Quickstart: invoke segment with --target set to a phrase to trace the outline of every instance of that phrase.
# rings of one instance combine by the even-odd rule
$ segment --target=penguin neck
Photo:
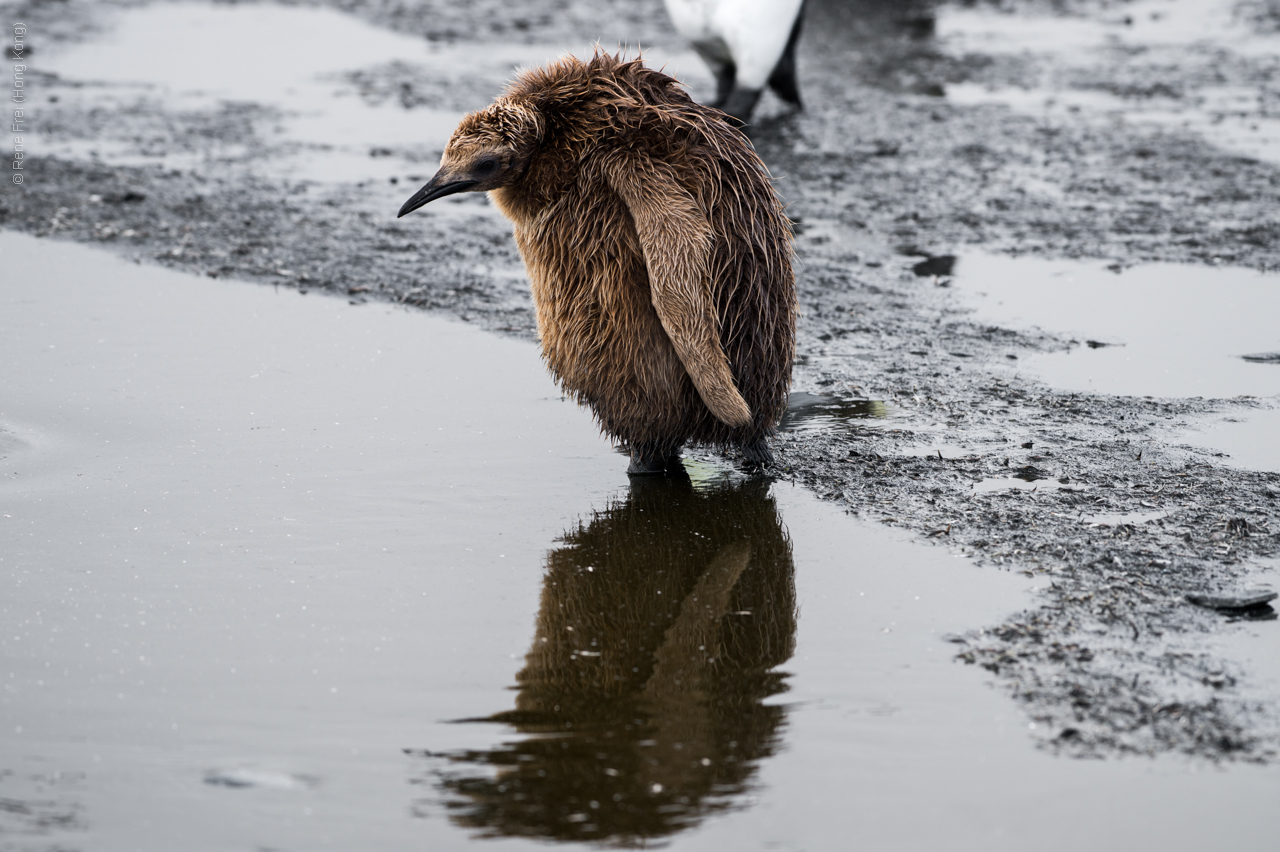
[[[525,173],[512,184],[492,190],[488,194],[501,213],[519,227],[529,224],[548,207],[555,203],[577,179],[579,168],[579,157],[576,151],[565,145],[546,146],[534,154]]]
[[[546,205],[530,195],[522,180],[519,184],[497,188],[488,192],[489,198],[503,215],[518,227],[528,226]]]

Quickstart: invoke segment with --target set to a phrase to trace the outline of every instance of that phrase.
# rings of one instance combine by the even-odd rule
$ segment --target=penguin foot
[[[666,475],[670,473],[683,472],[683,468],[678,447],[674,449],[653,444],[639,444],[631,448],[631,457],[627,472],[629,476],[647,476]]]
[[[741,447],[745,469],[749,472],[757,472],[773,465],[774,457],[765,437],[760,437],[755,440]]]

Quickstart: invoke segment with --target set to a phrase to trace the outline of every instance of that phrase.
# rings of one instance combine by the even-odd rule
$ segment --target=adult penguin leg
[[[796,71],[796,47],[800,37],[805,9],[807,5],[807,1],[802,3],[795,20],[785,49],[767,82],[779,97],[799,108],[803,108],[798,86]]]
[[[706,64],[716,79],[716,94],[711,106],[722,110],[734,86],[737,74],[736,64],[725,46],[719,43],[703,42],[694,42],[693,47]]]
[[[723,110],[734,87],[736,76],[736,66],[731,61],[713,66],[716,79],[716,95],[712,106]]]
[[[725,104],[720,108],[726,113],[740,126],[747,124],[754,109],[761,95],[762,89],[751,89],[735,86]]]

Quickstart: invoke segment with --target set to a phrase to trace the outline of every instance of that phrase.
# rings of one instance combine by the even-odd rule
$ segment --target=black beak
[[[403,204],[397,216],[399,218],[413,211],[438,198],[465,191],[476,185],[480,181],[472,180],[466,180],[447,182],[441,182],[441,176],[439,172],[428,183]]]

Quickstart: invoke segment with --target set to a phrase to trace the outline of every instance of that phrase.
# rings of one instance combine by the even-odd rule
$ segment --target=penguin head
[[[522,177],[543,135],[543,120],[537,109],[508,98],[501,98],[487,108],[467,115],[455,131],[445,149],[440,168],[434,177],[401,207],[397,219],[435,199],[456,193],[488,191],[510,185]]]

